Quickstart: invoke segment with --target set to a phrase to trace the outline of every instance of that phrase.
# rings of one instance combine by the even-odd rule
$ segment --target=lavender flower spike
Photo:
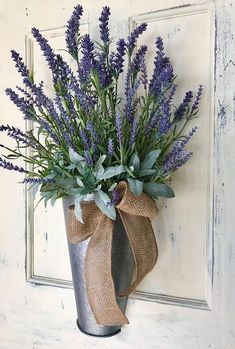
[[[120,115],[117,115],[116,118],[116,126],[117,138],[120,144],[122,143],[123,134],[122,133],[122,119]]]
[[[110,61],[111,67],[115,70],[117,74],[121,73],[123,71],[124,57],[126,50],[126,44],[124,39],[119,39],[119,40],[116,45],[116,53],[112,52],[110,56]]]
[[[99,142],[99,137],[97,133],[94,129],[94,127],[91,121],[90,121],[86,124],[86,128],[88,132],[89,132],[92,137],[94,141]]]
[[[91,143],[90,140],[87,135],[86,131],[82,130],[80,130],[79,135],[80,133],[81,140],[85,148],[85,149],[89,149],[91,147]]]
[[[17,141],[30,146],[30,145],[34,148],[35,148],[35,144],[29,140],[27,134],[26,134],[18,128],[17,128],[13,126],[5,125],[7,126],[1,125],[0,128],[0,132],[7,131],[7,135],[12,138],[16,140]]]
[[[107,206],[114,206],[119,202],[120,196],[120,195],[117,189],[114,189],[112,192],[112,196],[110,202],[107,203]]]
[[[28,71],[26,66],[23,61],[23,60],[20,56],[15,50],[11,50],[11,56],[14,62],[16,63],[15,66],[18,70],[18,72],[20,72],[23,78],[24,77],[28,78]]]
[[[32,177],[28,177],[23,180],[23,183],[34,184],[47,184],[54,183],[55,181],[55,179],[50,178],[46,178]]]
[[[143,23],[141,24],[135,28],[133,32],[132,31],[128,37],[127,43],[127,47],[130,55],[131,54],[132,54],[134,47],[135,49],[136,43],[136,42],[139,36],[145,31],[146,31],[147,27],[147,23]]]
[[[3,160],[0,156],[0,167],[4,168],[5,169],[12,170],[22,173],[28,173],[28,171],[27,171],[23,168],[16,165],[14,165],[10,162],[9,162],[4,159]]]
[[[110,159],[113,155],[114,147],[114,143],[112,138],[109,138],[108,141],[107,150],[107,154]]]
[[[100,31],[100,35],[101,39],[104,43],[108,43],[109,41],[109,33],[108,24],[110,13],[111,15],[110,8],[108,6],[104,6],[106,7],[103,7],[100,18],[99,17],[100,25],[99,24]]]
[[[78,52],[77,39],[79,35],[80,19],[82,15],[83,11],[83,9],[81,5],[77,5],[74,9],[74,10],[71,17],[68,22],[66,33],[66,42],[69,53],[77,59],[78,57]]]
[[[93,165],[93,161],[91,156],[88,150],[85,150],[84,153],[84,157],[86,162],[88,166],[92,166]]]
[[[192,91],[187,91],[182,103],[180,105],[176,111],[175,114],[176,119],[181,120],[183,117],[185,113],[187,108],[193,97],[193,95]]]
[[[172,149],[168,155],[166,157],[163,164],[163,170],[166,174],[167,173],[177,170],[180,167],[182,166],[191,158],[192,154],[193,153],[188,152],[184,149],[184,145],[180,142],[182,141],[179,141],[175,143]]]
[[[131,126],[131,131],[129,145],[131,147],[135,141],[137,133],[137,131],[138,123],[136,119],[135,118]]]
[[[6,93],[13,102],[20,110],[24,115],[25,117],[25,119],[32,119],[32,114],[30,113],[31,109],[31,107],[30,103],[23,98],[21,97],[19,97],[19,95],[15,93],[12,89],[8,88],[5,91]]]
[[[53,73],[55,73],[56,65],[56,57],[52,49],[49,44],[47,39],[44,38],[41,34],[38,29],[34,28],[32,28],[32,33],[34,37],[38,43],[41,49],[42,50],[50,69],[51,69]]]
[[[191,109],[192,114],[194,112],[198,109],[199,104],[202,94],[203,90],[203,86],[201,85],[199,85],[198,91],[194,102],[192,106],[192,111]]]

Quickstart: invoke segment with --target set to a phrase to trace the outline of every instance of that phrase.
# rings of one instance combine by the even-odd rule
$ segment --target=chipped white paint
[[[126,312],[131,324],[123,329],[120,335],[109,339],[95,339],[84,336],[75,329],[75,306],[72,289],[34,285],[25,281],[25,193],[18,183],[20,176],[0,171],[1,184],[0,285],[0,349],[34,348],[39,349],[85,348],[116,349],[184,349],[193,348],[233,349],[235,345],[234,293],[235,287],[235,239],[234,234],[235,218],[231,209],[235,194],[234,178],[235,162],[234,139],[235,135],[234,112],[234,47],[233,43],[235,11],[233,1],[215,1],[216,33],[213,26],[213,9],[210,2],[195,1],[195,6],[177,7],[186,4],[183,0],[113,1],[81,1],[86,11],[85,20],[89,15],[91,34],[95,34],[94,20],[103,4],[112,5],[113,29],[117,36],[126,36],[129,16],[134,21],[149,20],[150,31],[147,35],[148,43],[159,32],[165,37],[168,54],[172,57],[181,80],[180,84],[183,89],[196,87],[198,83],[203,82],[207,91],[203,107],[204,112],[200,119],[200,132],[192,145],[196,155],[192,163],[178,174],[175,181],[177,198],[167,205],[167,211],[162,203],[162,216],[156,224],[156,231],[160,247],[159,267],[150,275],[140,289],[159,301],[187,305],[187,300],[198,302],[198,307],[208,304],[210,311],[182,307],[130,299]],[[25,127],[18,112],[4,95],[4,88],[21,83],[9,58],[10,49],[15,48],[21,53],[24,49],[24,37],[34,25],[45,30],[45,34],[50,35],[59,30],[47,32],[51,28],[60,28],[66,21],[76,1],[71,1],[53,0],[42,1],[16,0],[11,2],[2,0],[0,4],[0,24],[1,46],[0,83],[1,123],[11,123]],[[33,264],[28,272],[30,276],[48,283],[60,279],[60,286],[66,286],[69,279],[68,258],[62,228],[63,220],[51,212],[45,217],[41,207],[35,216]],[[215,78],[215,97],[214,102],[211,82],[214,52],[216,55]],[[36,73],[41,76],[43,67],[35,51]],[[51,40],[59,47],[63,38],[55,35]],[[60,237],[55,250],[53,241],[56,234]],[[215,53],[212,46],[214,33],[216,37]],[[210,208],[212,197],[214,201],[213,217]],[[212,264],[214,265],[213,284],[211,288]],[[46,218],[50,229],[45,230]],[[212,231],[214,235],[214,241],[211,245]],[[40,226],[39,216],[44,217]],[[214,124],[215,142],[212,134]],[[210,111],[211,101],[215,105]],[[192,188],[191,197],[188,188]],[[189,204],[194,208],[189,210]]]

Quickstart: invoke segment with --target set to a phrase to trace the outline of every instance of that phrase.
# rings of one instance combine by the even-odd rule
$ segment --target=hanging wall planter
[[[12,58],[23,79],[24,88],[17,87],[17,93],[9,87],[5,92],[30,122],[31,128],[25,132],[11,125],[1,125],[0,130],[16,141],[15,150],[1,143],[1,148],[6,150],[5,158],[0,157],[0,167],[25,173],[24,183],[35,191],[39,190],[45,205],[50,199],[52,206],[57,199],[63,198],[69,250],[78,315],[78,326],[85,333],[97,336],[108,336],[118,333],[122,325],[129,323],[125,315],[127,297],[153,268],[157,260],[157,246],[150,220],[159,213],[154,199],[175,197],[169,182],[172,174],[189,160],[193,154],[185,149],[196,130],[195,126],[187,135],[182,134],[188,125],[197,115],[202,89],[200,85],[195,97],[189,90],[178,107],[173,103],[176,87],[173,67],[165,52],[162,37],[156,37],[156,52],[153,71],[149,78],[146,66],[147,46],[143,45],[137,49],[137,38],[147,30],[147,23],[139,24],[126,39],[119,39],[115,45],[111,42],[108,24],[111,10],[107,6],[103,8],[99,19],[100,43],[94,42],[89,34],[81,35],[79,29],[83,8],[79,5],[74,8],[65,33],[67,50],[77,66],[73,71],[60,54],[55,54],[48,42],[36,28],[32,28],[32,34],[39,45],[51,71],[55,97],[50,98],[44,93],[43,82],[34,82],[34,73],[28,70],[19,54],[12,49]],[[5,160],[21,158],[28,164],[26,169]],[[125,89],[120,88],[119,79],[125,75]],[[25,155],[25,148],[30,148],[29,152]],[[86,201],[91,194],[92,200]]]
[[[85,275],[85,260],[90,237],[80,242],[74,242],[73,238],[68,236],[68,244],[75,297],[77,310],[77,325],[81,331],[87,334],[95,336],[106,337],[114,335],[120,332],[121,326],[110,326],[98,325],[92,311],[88,300]],[[126,232],[121,219],[118,214],[113,229],[112,254],[111,253],[112,267],[112,276],[114,283],[117,296],[121,291],[127,288],[131,282],[132,272],[133,274],[134,263],[130,245]],[[65,216],[67,235],[68,233],[68,214],[69,210],[74,203],[75,197],[73,196],[68,196],[63,199],[64,212]],[[125,313],[127,297],[117,297],[117,303],[123,313]]]

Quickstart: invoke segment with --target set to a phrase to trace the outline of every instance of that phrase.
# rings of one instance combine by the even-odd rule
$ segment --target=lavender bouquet
[[[196,117],[202,92],[200,85],[194,98],[192,92],[188,91],[180,105],[175,106],[173,100],[176,90],[175,77],[172,65],[164,50],[162,37],[156,37],[156,53],[153,72],[148,79],[146,64],[147,46],[143,45],[137,49],[137,38],[147,30],[147,24],[143,23],[136,27],[126,39],[118,39],[115,51],[110,50],[112,45],[108,25],[111,10],[107,6],[103,8],[99,19],[100,43],[95,43],[88,34],[82,36],[79,32],[80,21],[83,11],[82,6],[77,5],[67,25],[66,38],[67,50],[76,62],[77,70],[73,71],[60,55],[54,53],[48,42],[35,27],[32,33],[40,47],[51,72],[55,94],[52,100],[44,93],[43,82],[38,83],[34,81],[33,72],[28,70],[19,54],[12,49],[11,55],[16,67],[23,78],[24,87],[17,87],[17,93],[9,87],[5,92],[24,115],[24,119],[29,120],[32,126],[29,131],[24,132],[17,128],[7,125],[0,126],[0,131],[5,132],[17,142],[14,150],[4,145],[0,146],[11,153],[0,158],[0,167],[25,173],[24,183],[30,184],[30,189],[39,189],[45,204],[50,199],[52,204],[58,199],[66,195],[76,195],[75,208],[76,217],[82,222],[81,202],[88,194],[93,193],[96,205],[113,220],[116,216],[115,206],[120,198],[116,186],[121,181],[127,181],[131,191],[137,196],[144,192],[153,198],[164,197],[169,198],[174,196],[174,192],[167,184],[172,173],[189,160],[192,154],[185,149],[187,144],[196,131],[195,126],[187,136],[182,133],[189,122]],[[28,164],[27,170],[6,160],[21,158]],[[125,73],[125,89],[120,88],[120,77]],[[127,59],[128,67],[123,69]],[[30,149],[25,155],[25,147]]]

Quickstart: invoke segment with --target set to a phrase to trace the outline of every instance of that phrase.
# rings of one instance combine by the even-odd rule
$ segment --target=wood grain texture
[[[213,285],[212,310],[206,311],[153,303],[130,300],[128,305],[127,314],[131,324],[124,327],[120,335],[107,339],[96,339],[87,337],[78,332],[75,325],[75,306],[72,289],[35,285],[25,282],[25,196],[24,189],[16,182],[21,180],[19,174],[0,172],[1,186],[0,184],[1,201],[0,220],[1,224],[0,247],[0,349],[49,349],[80,348],[90,349],[94,347],[101,349],[186,349],[190,348],[235,349],[235,322],[234,318],[235,304],[234,294],[235,286],[235,216],[233,212],[233,205],[235,193],[235,150],[234,143],[235,135],[234,92],[235,76],[234,65],[235,5],[233,1],[217,0],[215,4],[216,16],[216,43],[215,48],[216,60],[215,73],[216,79],[215,83],[214,154],[213,182],[214,199],[213,210],[214,214]],[[33,25],[45,29],[59,26],[66,21],[76,1],[68,1],[65,6],[64,1],[46,0],[14,0],[9,1],[3,0],[0,4],[0,40],[1,44],[0,85],[1,123],[11,123],[25,127],[15,108],[4,95],[4,88],[20,84],[20,80],[16,75],[9,57],[10,49],[15,48],[22,53],[24,45],[24,36]],[[95,1],[97,8],[107,3],[111,5],[118,22],[129,21],[124,12],[134,16],[141,13],[187,4],[181,0],[153,1],[130,1],[119,0],[118,2],[110,1]],[[92,7],[95,2],[87,1],[80,1],[92,16],[95,12]],[[119,30],[123,34],[126,29],[120,23]],[[194,2],[200,5],[200,0]]]

